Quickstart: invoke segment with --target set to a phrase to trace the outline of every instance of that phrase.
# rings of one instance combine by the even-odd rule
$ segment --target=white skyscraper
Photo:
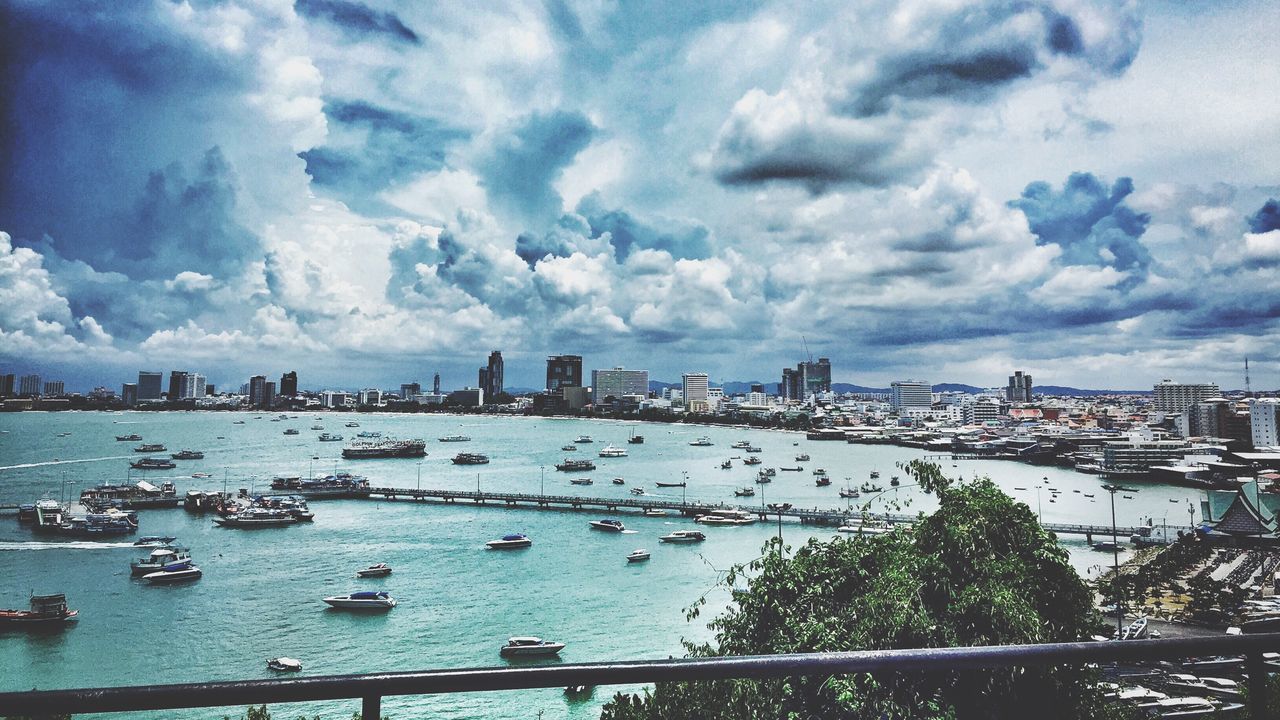
[[[907,408],[917,407],[930,407],[932,403],[932,384],[926,381],[905,380],[891,382],[891,405],[896,412]]]
[[[1255,448],[1280,446],[1280,399],[1272,398],[1264,398],[1251,401],[1250,419],[1252,442]]]
[[[682,377],[682,395],[686,409],[691,409],[696,402],[704,406],[707,400],[709,385],[709,376],[705,373],[685,373]]]
[[[628,370],[621,367],[617,367],[608,370],[592,370],[592,402],[598,404],[611,397],[617,400],[626,395],[648,396],[648,370]]]

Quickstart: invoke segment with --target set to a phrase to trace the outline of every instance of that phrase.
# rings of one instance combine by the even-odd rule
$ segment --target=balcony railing
[[[454,669],[237,681],[0,693],[0,716],[119,712],[356,699],[360,699],[363,718],[380,718],[383,696],[433,694],[578,686],[840,674],[897,672],[1169,660],[1206,656],[1240,656],[1248,679],[1250,712],[1255,719],[1266,718],[1267,652],[1280,652],[1280,633],[1151,640],[818,653],[465,669]]]

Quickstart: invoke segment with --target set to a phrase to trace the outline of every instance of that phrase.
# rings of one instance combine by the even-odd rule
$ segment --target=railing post
[[[362,720],[381,720],[381,713],[380,709],[381,699],[380,695],[363,696],[361,716]]]
[[[1249,682],[1248,692],[1250,717],[1260,719],[1267,717],[1268,691],[1268,678],[1267,667],[1261,652],[1251,652],[1246,655],[1246,670]]]

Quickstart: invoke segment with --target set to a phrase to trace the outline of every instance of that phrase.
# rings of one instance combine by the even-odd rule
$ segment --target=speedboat
[[[627,561],[630,563],[645,561],[649,560],[651,556],[650,552],[644,549],[636,549],[627,555]]]
[[[590,520],[590,526],[594,529],[603,530],[613,532],[621,532],[626,529],[621,520],[612,519]]]
[[[574,442],[578,444],[586,444],[593,443],[592,437],[588,435],[580,435]]]
[[[640,487],[633,487],[630,492],[634,495],[641,496],[646,494],[644,488]]]
[[[283,657],[272,658],[267,660],[267,667],[272,670],[280,672],[292,672],[301,671],[302,667],[301,661],[291,658]]]
[[[335,608],[344,609],[360,609],[379,610],[395,608],[397,602],[385,591],[362,591],[348,594],[323,598],[323,602]]]
[[[143,575],[142,579],[153,584],[164,584],[198,580],[202,575],[202,571],[187,560],[166,565],[159,571]]]
[[[598,452],[598,456],[604,458],[626,457],[628,454],[626,450],[610,444],[603,448]]]
[[[662,517],[667,515],[666,511],[662,509],[656,508],[645,508],[642,512],[642,516],[657,517]]]
[[[625,485],[625,480],[622,478],[614,478],[612,481],[613,484],[618,485]]]
[[[571,484],[584,486],[593,484],[592,478],[580,478],[570,480]]]
[[[526,548],[532,546],[532,540],[525,534],[518,533],[505,535],[501,539],[488,541],[485,545],[491,549],[511,549]]]
[[[693,441],[688,444],[691,446],[697,446],[699,447],[712,446],[713,444],[709,438],[710,437],[702,436]]]
[[[704,533],[694,530],[678,530],[666,535],[659,537],[660,542],[673,543],[691,543],[704,541],[706,537]]]
[[[385,563],[378,563],[357,571],[356,576],[360,578],[386,577],[392,573],[392,567]]]
[[[152,551],[148,557],[131,561],[131,575],[136,576],[143,576],[166,569],[171,566],[182,563],[190,563],[192,559],[189,550],[183,548],[161,547]]]
[[[132,543],[137,547],[160,547],[168,545],[177,539],[175,536],[145,536]]]
[[[537,656],[556,655],[565,647],[564,643],[549,641],[536,637],[511,637],[506,644],[500,650],[500,655],[504,657],[523,656]]]

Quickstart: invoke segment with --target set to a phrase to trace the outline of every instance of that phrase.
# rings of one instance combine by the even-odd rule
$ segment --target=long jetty
[[[714,510],[735,510],[754,514],[761,520],[784,518],[819,526],[837,526],[862,519],[865,513],[854,509],[843,510],[774,506],[739,505],[658,499],[639,496],[628,498],[615,498],[458,490],[422,489],[395,487],[371,487],[365,499],[453,504],[461,502],[478,506],[554,510],[610,512],[657,510],[672,512],[685,517],[696,517]],[[1041,523],[1044,528],[1057,534],[1084,535],[1090,543],[1094,536],[1109,537],[1114,533],[1111,526],[1062,523]],[[896,524],[908,524],[919,520],[917,515],[895,513],[868,513],[864,516]],[[1114,534],[1125,539],[1139,531],[1137,527],[1115,527]]]

